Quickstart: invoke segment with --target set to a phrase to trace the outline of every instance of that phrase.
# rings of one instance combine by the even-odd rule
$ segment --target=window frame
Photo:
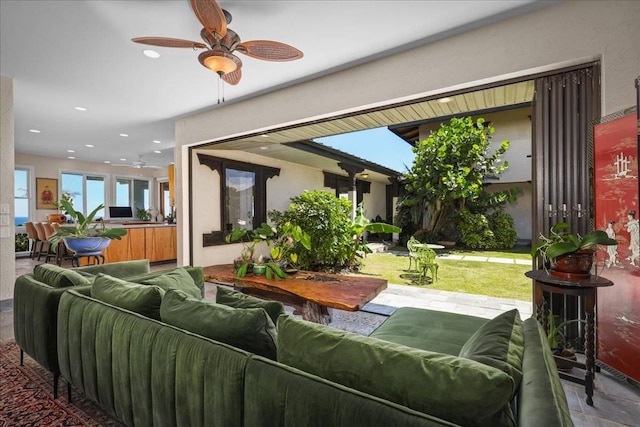
[[[26,197],[19,197],[19,199],[26,199],[28,204],[27,211],[27,215],[28,221],[33,221],[33,218],[35,218],[35,169],[33,166],[19,165],[14,165],[14,188],[15,186],[15,172],[18,170],[27,172],[27,182]],[[15,199],[17,199],[15,192],[14,197],[13,220],[15,224],[15,208],[16,206]]]
[[[218,231],[203,234],[203,247],[220,245],[226,243],[224,237],[232,230],[228,230],[229,219],[226,210],[227,187],[226,182],[227,169],[251,172],[255,174],[254,199],[254,212],[253,223],[254,229],[259,227],[262,223],[267,222],[267,180],[280,174],[280,168],[273,167],[212,156],[201,153],[198,153],[198,158],[201,164],[208,166],[213,171],[218,172],[220,179],[219,193],[220,223],[218,226]]]
[[[103,193],[102,204],[104,205],[102,218],[106,218],[107,213],[108,193],[108,186],[110,175],[105,173],[88,172],[80,171],[63,170],[59,172],[59,183],[58,194],[60,198],[63,193],[63,181],[62,176],[65,174],[82,176],[82,214],[86,216],[89,213],[87,199],[87,178],[90,177],[102,178],[103,186]],[[73,208],[77,210],[77,204],[74,204]]]
[[[149,210],[154,208],[154,185],[152,177],[147,177],[120,175],[114,175],[112,184],[113,204],[117,203],[117,190],[118,180],[126,180],[130,182],[129,207],[131,205],[134,219],[137,215],[137,210],[134,199],[135,195],[135,181],[147,181],[148,201],[148,206],[142,205],[145,209]]]

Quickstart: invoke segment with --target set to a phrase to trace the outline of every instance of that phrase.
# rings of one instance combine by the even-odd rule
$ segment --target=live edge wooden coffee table
[[[264,276],[257,276],[250,273],[240,279],[236,279],[232,264],[221,265],[205,267],[204,272],[205,281],[232,285],[241,292],[268,299],[280,301],[297,309],[302,315],[303,319],[317,323],[328,324],[331,320],[329,307],[347,311],[358,311],[382,291],[387,288],[387,280],[357,276],[350,276],[315,272],[301,271],[279,280],[268,279]]]

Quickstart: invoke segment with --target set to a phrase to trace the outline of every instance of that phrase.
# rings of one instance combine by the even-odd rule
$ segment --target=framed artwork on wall
[[[58,194],[57,179],[45,178],[36,178],[36,196],[37,198],[36,209],[56,209],[55,203],[58,201]]]

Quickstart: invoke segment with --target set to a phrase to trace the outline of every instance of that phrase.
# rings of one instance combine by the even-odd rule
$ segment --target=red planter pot
[[[569,279],[588,278],[593,264],[595,250],[589,249],[584,249],[576,252],[560,256],[555,259],[550,271],[550,275]]]

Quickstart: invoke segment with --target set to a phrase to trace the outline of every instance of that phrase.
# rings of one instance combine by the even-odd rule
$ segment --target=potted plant
[[[550,274],[565,278],[583,278],[589,276],[595,252],[597,245],[618,245],[617,241],[608,237],[605,231],[599,230],[591,231],[583,236],[566,231],[570,226],[567,222],[556,223],[551,229],[548,236],[540,235],[540,242],[532,248],[531,253],[532,257],[541,256],[545,270],[550,267]]]
[[[274,229],[264,222],[260,227],[252,231],[242,228],[234,228],[225,238],[225,242],[230,243],[240,241],[243,246],[240,257],[234,261],[234,267],[236,271],[236,278],[241,278],[251,271],[257,274],[264,273],[268,279],[275,278],[277,279],[286,277],[284,271],[273,261],[265,261],[261,255],[258,261],[254,260],[254,255],[255,247],[258,243],[265,242],[268,246],[276,234]],[[262,266],[254,272],[254,265]]]
[[[64,201],[68,202],[73,207],[73,198],[71,194],[67,192],[61,194],[61,199],[58,201],[52,201],[54,206],[58,211],[62,211],[64,213],[50,214],[48,216],[48,221],[52,223],[57,223],[59,224],[67,222],[67,216],[65,216],[69,214],[63,207],[61,202]]]
[[[65,200],[61,200],[60,205],[70,216],[73,222],[73,226],[62,226],[57,229],[50,239],[52,246],[55,248],[60,240],[64,240],[67,248],[79,254],[84,253],[103,251],[109,244],[112,239],[119,239],[127,233],[126,229],[120,228],[106,228],[102,219],[97,223],[92,224],[93,219],[99,210],[105,207],[101,204],[85,217],[81,212],[75,210],[69,201]]]
[[[576,322],[587,323],[582,320],[578,319],[567,320],[555,325],[555,316],[549,312],[547,319],[547,337],[550,348],[554,356],[557,356],[554,359],[556,364],[560,370],[568,371],[572,369],[574,363],[577,359],[574,348],[567,346],[565,337],[563,333],[563,328],[567,325]]]
[[[302,230],[300,226],[292,224],[289,220],[282,224],[280,231],[272,241],[270,252],[271,259],[281,268],[285,268],[288,266],[293,266],[297,265],[298,255],[296,251],[296,243],[298,243],[307,250],[311,250],[311,239],[310,235]]]

